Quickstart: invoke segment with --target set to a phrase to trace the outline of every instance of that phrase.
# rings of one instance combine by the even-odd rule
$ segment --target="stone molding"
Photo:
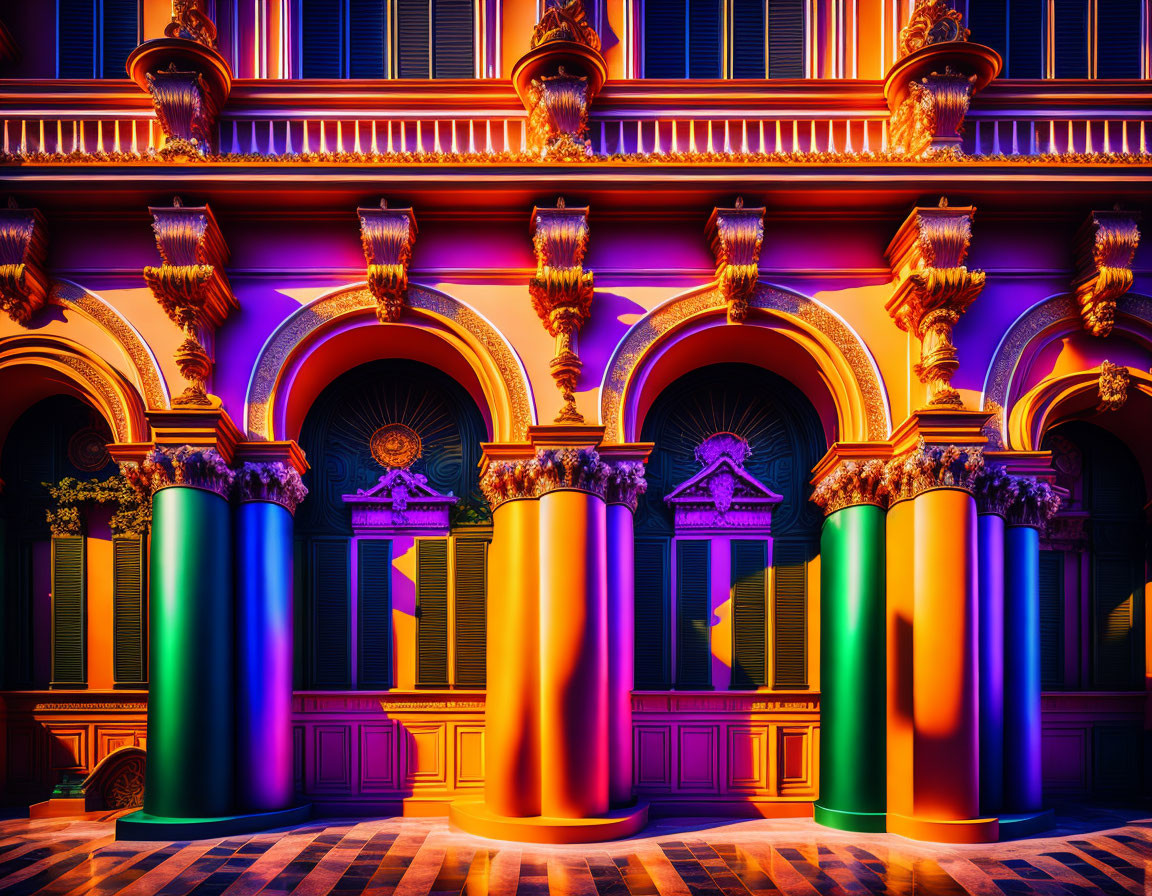
[[[1098,337],[1106,337],[1111,333],[1115,319],[1117,301],[1132,288],[1134,276],[1131,266],[1140,240],[1139,214],[1115,210],[1111,211],[1092,211],[1078,232],[1075,245],[1076,271],[1072,286],[1085,330]]]
[[[885,467],[884,484],[891,502],[914,498],[925,491],[935,488],[954,488],[974,492],[977,479],[984,467],[983,453],[980,447],[949,445],[926,445],[922,437],[914,450],[888,462]]]

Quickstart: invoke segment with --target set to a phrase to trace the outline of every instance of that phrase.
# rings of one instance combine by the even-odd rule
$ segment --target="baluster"
[[[697,147],[695,135],[695,120],[693,117],[689,122],[689,149],[690,153],[695,154],[697,151]]]
[[[377,131],[377,123],[376,119],[372,119],[371,124],[371,152],[373,156],[379,155]]]
[[[1103,150],[1104,154],[1111,154],[1110,131],[1110,122],[1106,119],[1102,121],[1104,136]]]
[[[285,148],[284,153],[289,156],[293,155],[292,134],[292,123],[291,119],[286,119],[285,124]]]
[[[488,117],[485,121],[485,151],[488,155],[492,155],[494,151],[493,147],[492,134],[491,119]]]
[[[474,155],[476,152],[475,144],[474,123],[475,125],[474,119],[469,119],[468,123],[469,143],[468,153]]]
[[[747,119],[741,119],[742,135],[741,153],[746,155],[749,151],[748,142],[747,123]]]
[[[600,123],[599,136],[599,155],[608,155],[606,140],[606,122],[602,119]]]
[[[868,155],[871,151],[870,142],[870,129],[871,121],[868,119],[863,119],[862,123],[863,129],[863,140],[861,152]]]
[[[723,150],[726,155],[730,155],[732,151],[731,149],[730,136],[730,123],[727,117],[724,121],[724,137]]]
[[[308,154],[310,153],[308,120],[304,119],[302,122],[302,154]]]
[[[394,151],[393,136],[393,123],[391,119],[388,119],[386,127],[386,152],[391,155]]]
[[[249,137],[249,143],[248,152],[253,155],[258,155],[258,154],[256,119],[251,119],[249,128],[250,132]]]
[[[1128,129],[1128,119],[1122,119],[1120,123],[1121,125],[1121,130],[1122,152],[1125,156],[1129,154]]]
[[[1075,152],[1075,144],[1073,128],[1073,121],[1070,119],[1068,120],[1067,135],[1066,153],[1071,154]]]
[[[104,151],[103,132],[103,119],[98,119],[97,124],[97,141],[96,152],[101,155]]]
[[[1143,119],[1140,123],[1140,152],[1143,156],[1148,153],[1146,138],[1146,123]]]
[[[503,122],[503,142],[502,146],[503,152],[507,153],[510,152],[509,122],[506,118]]]
[[[1029,122],[1029,155],[1037,155],[1038,151],[1036,125],[1035,119]]]
[[[799,141],[799,127],[798,120],[794,118],[792,121],[792,141],[791,152],[796,153],[802,152]]]
[[[657,118],[653,120],[654,139],[653,152],[656,155],[662,155],[663,153],[660,140],[660,120]]]
[[[679,151],[678,140],[678,134],[677,119],[673,118],[671,122],[670,153],[675,153]]]
[[[44,118],[39,118],[38,137],[38,151],[42,153],[45,152],[45,137]]]
[[[354,139],[353,152],[358,155],[361,153],[360,136],[360,124],[359,119],[356,119],[354,123]]]
[[[1085,153],[1091,155],[1095,154],[1095,149],[1091,129],[1091,119],[1085,119]]]
[[[624,123],[622,118],[618,122],[618,131],[617,154],[625,154],[624,129]]]
[[[422,121],[417,118],[416,125],[416,142],[417,146],[416,151],[419,154],[423,154],[422,125]]]
[[[710,154],[715,153],[713,135],[713,123],[712,119],[708,119],[707,124],[707,152]]]
[[[888,123],[887,119],[881,119],[881,152],[885,154],[888,150]]]
[[[149,153],[153,152],[155,148],[155,138],[154,133],[155,119],[148,119],[148,147]],[[74,141],[76,133],[74,123]]]
[[[778,117],[775,122],[775,128],[773,152],[777,154],[783,153],[782,122]]]
[[[269,156],[276,156],[274,122],[270,117],[268,121],[267,150]]]
[[[520,122],[520,133],[521,137],[520,150],[521,153],[527,153],[527,120],[523,118]]]
[[[344,148],[342,132],[342,120],[338,119],[336,123],[337,131],[337,147],[336,151],[339,155],[344,153]]]
[[[9,140],[9,119],[4,119],[3,134],[3,150],[6,154],[10,151]]]
[[[320,143],[319,152],[323,154],[327,153],[326,130],[326,123],[324,119],[320,119]]]
[[[1058,153],[1055,136],[1055,121],[1050,119],[1049,122],[1049,153],[1054,155]]]
[[[757,151],[760,155],[765,153],[765,140],[764,119],[760,118],[758,121],[758,136]]]
[[[58,154],[63,154],[62,120],[57,119],[56,124],[56,135],[55,152]],[[136,135],[136,122],[134,118],[132,121],[132,153],[138,154],[137,150]]]
[[[1017,120],[1013,120],[1012,125],[1012,155],[1019,155],[1018,132],[1018,127],[1019,123]]]
[[[438,155],[442,153],[442,150],[440,138],[440,123],[438,118],[433,121],[434,132],[433,137],[434,137],[433,144],[434,152]]]
[[[816,121],[814,118],[810,120],[810,152],[818,152],[817,131]]]
[[[637,155],[643,155],[644,153],[642,123],[642,119],[637,119],[636,124],[636,151]]]

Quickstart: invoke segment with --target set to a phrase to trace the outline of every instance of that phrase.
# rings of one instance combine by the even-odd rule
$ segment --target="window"
[[[58,56],[57,75],[62,78],[126,78],[126,62],[129,55],[141,42],[139,0],[58,0]]]
[[[644,75],[651,78],[798,78],[804,77],[804,0],[646,0],[643,9]]]
[[[304,0],[300,0],[299,33],[302,76],[306,78],[469,78],[475,75],[474,0]]]

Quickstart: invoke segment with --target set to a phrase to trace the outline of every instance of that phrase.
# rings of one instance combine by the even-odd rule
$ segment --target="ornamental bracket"
[[[381,323],[398,321],[404,308],[408,285],[408,269],[417,232],[416,218],[411,208],[389,209],[383,199],[378,208],[357,208],[361,229],[361,240],[367,264],[367,280],[369,288],[377,303],[377,316]]]
[[[13,200],[9,198],[8,207],[0,212],[0,308],[17,323],[26,327],[34,314],[46,304],[49,288],[49,280],[45,265],[47,249],[47,240],[44,218],[37,209],[19,209]]]
[[[556,418],[556,423],[582,423],[585,418],[577,411],[574,394],[582,368],[578,347],[578,332],[589,317],[593,295],[593,273],[582,268],[589,238],[588,207],[567,208],[562,197],[555,208],[534,208],[530,222],[537,265],[537,272],[528,284],[533,306],[548,332],[555,340],[554,356],[550,363],[551,372],[565,402]]]
[[[759,259],[763,241],[765,208],[744,208],[743,198],[737,198],[734,208],[715,208],[707,224],[707,232],[716,264],[716,276],[727,304],[729,322],[737,323],[746,320],[749,303],[754,294],[759,277]]]
[[[1084,328],[1094,336],[1105,337],[1111,333],[1114,323],[1117,301],[1131,288],[1133,281],[1132,263],[1140,238],[1138,213],[1117,210],[1110,211],[1092,211],[1078,232],[1075,245],[1076,259],[1076,274],[1072,284],[1082,318]]]
[[[897,285],[885,308],[900,328],[914,335],[921,343],[921,359],[913,370],[930,391],[929,406],[963,407],[959,393],[951,385],[951,379],[959,365],[957,351],[952,341],[952,329],[983,288],[986,275],[981,271],[971,271],[963,264],[971,241],[971,225],[975,212],[975,207],[949,207],[945,198],[938,207],[916,207],[904,222],[886,252]]]
[[[169,318],[183,330],[185,338],[177,350],[175,358],[178,368],[189,384],[183,393],[173,401],[173,405],[207,406],[213,404],[206,389],[213,365],[214,332],[237,306],[223,267],[228,257],[228,249],[209,206],[184,207],[176,196],[173,207],[150,207],[157,246],[162,260],[162,266],[144,268],[143,276]]]

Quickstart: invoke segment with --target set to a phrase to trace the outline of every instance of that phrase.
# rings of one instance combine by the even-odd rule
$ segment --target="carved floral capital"
[[[886,461],[874,458],[861,461],[852,460],[844,461],[817,483],[811,498],[827,515],[848,507],[864,505],[887,506]]]
[[[605,496],[606,504],[623,504],[634,512],[637,508],[639,499],[647,490],[644,463],[639,461],[619,461],[609,465]]]
[[[1061,506],[1061,499],[1049,484],[1030,477],[1012,477],[1006,509],[1006,519],[1009,524],[1045,528]]]
[[[180,486],[204,489],[229,498],[235,474],[216,450],[185,445],[177,448],[153,448],[139,465],[126,464],[123,471],[138,492],[145,498],[164,488]]]
[[[927,446],[921,437],[915,450],[887,462],[885,469],[884,482],[891,502],[910,499],[932,488],[958,488],[974,493],[977,480],[984,467],[983,454],[981,448],[935,445]]]
[[[357,213],[360,221],[362,245],[367,263],[367,279],[369,288],[377,302],[377,317],[382,322],[395,322],[399,319],[405,305],[408,285],[408,269],[417,232],[416,220],[412,208],[390,209],[383,200],[379,208],[358,208]]]
[[[1079,230],[1076,240],[1076,275],[1072,285],[1081,314],[1084,328],[1094,336],[1105,337],[1111,333],[1114,323],[1117,300],[1130,290],[1133,282],[1132,264],[1140,237],[1138,225],[1139,217],[1136,213],[1117,211],[1093,211]]]
[[[1127,367],[1106,360],[1102,362],[1098,386],[1099,394],[1099,403],[1096,410],[1103,411],[1115,411],[1120,409],[1126,404],[1131,384],[1131,376]]]
[[[560,448],[556,449],[539,449],[533,457],[521,460],[490,463],[481,479],[480,487],[494,510],[507,501],[524,498],[537,498],[552,491],[570,489],[585,491],[605,497],[612,472],[608,464],[604,463],[595,449]]]
[[[975,478],[973,493],[976,499],[978,512],[982,514],[993,514],[1006,517],[1008,507],[1012,499],[1014,479],[1002,466],[990,466],[986,465]]]
[[[728,318],[732,323],[746,320],[749,301],[754,294],[759,277],[759,260],[763,241],[765,207],[745,208],[742,199],[738,199],[734,208],[715,208],[707,226],[709,240],[716,264],[716,275],[728,306]]]
[[[47,240],[44,219],[36,209],[19,209],[11,201],[8,207],[0,211],[0,308],[17,323],[26,326],[34,314],[46,304],[49,290],[49,280],[46,269]]]
[[[308,495],[308,490],[303,484],[300,474],[293,466],[280,462],[267,462],[253,463],[249,462],[243,464],[237,472],[235,478],[235,488],[239,502],[269,502],[279,504],[294,514],[297,506]]]

